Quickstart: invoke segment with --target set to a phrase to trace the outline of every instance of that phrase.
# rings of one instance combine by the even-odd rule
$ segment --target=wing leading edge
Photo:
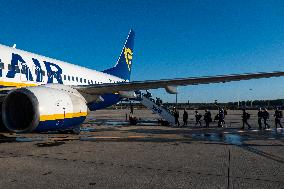
[[[276,77],[284,76],[284,72],[270,72],[268,73],[262,72],[258,73],[237,74],[227,75],[210,76],[202,77],[194,77],[186,78],[172,79],[154,80],[138,81],[119,83],[110,83],[93,85],[83,86],[73,86],[80,92],[95,95],[99,95],[109,93],[115,93],[121,91],[147,90],[148,89],[167,88],[173,86],[199,85],[199,84],[222,83],[234,81],[246,80],[255,79],[265,78]]]

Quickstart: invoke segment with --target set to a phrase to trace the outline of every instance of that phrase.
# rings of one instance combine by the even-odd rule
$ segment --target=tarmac
[[[134,115],[140,119],[138,125],[130,126],[125,120],[125,115],[130,110],[100,110],[90,114],[83,125],[79,135],[54,133],[36,134],[17,134],[4,132],[0,132],[0,188],[111,188],[127,188],[131,189],[154,188],[284,188],[284,129],[275,129],[273,119],[269,122],[272,128],[268,130],[258,130],[256,118],[256,111],[251,111],[251,117],[249,121],[252,125],[252,129],[241,130],[241,111],[228,111],[228,115],[225,119],[226,123],[223,128],[216,128],[217,123],[212,123],[210,128],[194,126],[194,111],[189,112],[189,127],[180,127],[158,126],[156,120],[159,118],[148,110],[134,110]],[[215,110],[211,114],[216,115]],[[200,111],[203,115],[205,111]]]

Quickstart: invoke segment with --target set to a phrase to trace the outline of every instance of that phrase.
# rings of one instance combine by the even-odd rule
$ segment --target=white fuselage
[[[2,72],[0,75],[0,86],[4,87],[13,86],[19,87],[28,86],[33,86],[45,84],[50,83],[58,83],[66,85],[84,85],[97,84],[108,83],[123,82],[124,80],[120,78],[101,72],[93,70],[72,64],[65,62],[31,53],[11,47],[0,45],[0,71]],[[40,71],[37,70],[40,66]],[[11,66],[14,65],[15,67]]]

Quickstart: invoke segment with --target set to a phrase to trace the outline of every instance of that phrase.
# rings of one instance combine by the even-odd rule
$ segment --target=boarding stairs
[[[170,111],[170,110],[165,107],[158,101],[158,102],[154,100],[151,96],[147,96],[147,94],[140,93],[138,100],[146,107],[151,110],[156,114],[157,114],[163,119],[169,123],[171,125],[175,125],[175,119],[173,115]]]

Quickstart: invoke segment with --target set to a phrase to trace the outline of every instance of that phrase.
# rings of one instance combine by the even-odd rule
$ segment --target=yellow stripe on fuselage
[[[38,84],[30,83],[26,83],[12,82],[0,81],[0,86],[15,87],[19,88],[22,87],[37,86],[38,86]]]
[[[73,113],[59,114],[45,115],[41,115],[40,117],[40,121],[44,121],[57,120],[67,119],[80,117],[85,116],[87,116],[87,112],[80,112],[76,113]]]

